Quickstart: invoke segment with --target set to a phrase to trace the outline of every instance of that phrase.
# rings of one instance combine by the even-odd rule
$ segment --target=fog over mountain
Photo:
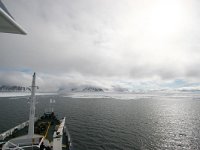
[[[200,69],[198,69],[200,64],[200,27],[200,1],[196,0],[170,0],[166,1],[154,0],[125,0],[121,1],[111,0],[64,0],[36,0],[32,1],[20,0],[2,0],[12,15],[25,29],[29,33],[26,36],[0,33],[0,85],[12,85],[27,86],[31,84],[31,77],[33,72],[36,71],[38,76],[37,80],[41,91],[57,91],[63,88],[70,88],[83,86],[100,87],[98,88],[120,91],[148,90],[171,89],[200,89]]]

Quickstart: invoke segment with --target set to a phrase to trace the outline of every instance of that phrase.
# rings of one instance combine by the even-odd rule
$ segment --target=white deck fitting
[[[63,135],[63,131],[65,124],[65,118],[64,118],[59,126],[58,130],[54,132],[53,139],[53,150],[62,150],[62,142],[63,138],[62,140]]]

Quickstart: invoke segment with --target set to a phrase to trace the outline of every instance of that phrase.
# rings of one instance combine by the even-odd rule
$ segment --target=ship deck
[[[55,116],[53,113],[45,113],[44,115],[35,122],[35,129],[34,129],[36,137],[38,134],[38,138],[40,135],[40,138],[38,139],[35,138],[35,142],[33,139],[32,142],[28,144],[31,145],[37,143],[36,145],[38,145],[38,142],[39,144],[41,140],[44,140],[44,142],[43,142],[45,146],[46,150],[51,147],[53,146],[53,138],[54,132],[58,130],[60,123],[60,122]],[[20,139],[20,137],[23,137],[27,135],[28,133],[28,126],[23,127],[25,128],[19,130],[16,128],[12,134],[13,135],[11,135],[4,139],[4,141],[8,141],[11,140],[11,143],[13,139]],[[69,148],[68,140],[67,135],[66,137],[64,133],[64,135],[61,142],[65,144],[62,144],[62,150],[68,150]],[[33,147],[29,147],[23,146],[23,149],[26,150],[38,150],[41,149],[37,146]]]

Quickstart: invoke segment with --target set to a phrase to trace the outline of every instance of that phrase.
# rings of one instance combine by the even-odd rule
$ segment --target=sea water
[[[94,97],[74,98],[56,95],[57,96],[37,96],[38,103],[36,107],[36,112],[37,116],[41,115],[44,111],[45,108],[49,107],[49,99],[55,99],[56,103],[52,104],[57,115],[61,118],[66,116],[68,129],[71,135],[74,150],[113,150],[156,149],[199,149],[200,145],[200,95],[186,94],[177,96],[165,94],[164,96],[157,96],[159,95],[150,96],[132,97],[120,99],[109,97],[100,97],[96,98]],[[0,132],[5,131],[27,120],[29,115],[29,106],[27,97],[2,97],[0,100]]]

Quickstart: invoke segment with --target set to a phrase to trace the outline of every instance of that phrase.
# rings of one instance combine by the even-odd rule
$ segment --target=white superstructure
[[[1,0],[0,1],[0,32],[8,33],[21,34],[26,34],[26,32],[14,19],[8,11],[4,5]]]

